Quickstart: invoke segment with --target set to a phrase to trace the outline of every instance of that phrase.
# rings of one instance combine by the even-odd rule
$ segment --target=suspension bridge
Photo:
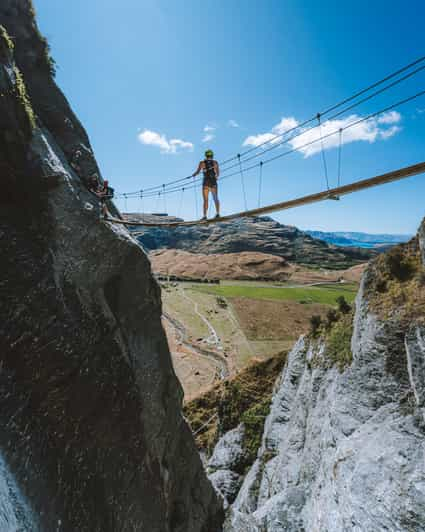
[[[205,220],[196,219],[189,221],[163,221],[153,222],[151,215],[147,221],[142,218],[137,220],[108,217],[109,221],[130,226],[159,226],[167,228],[182,226],[204,225],[233,220],[238,218],[262,215],[328,200],[338,200],[343,196],[417,175],[425,173],[425,162],[421,162],[366,179],[360,179],[348,184],[341,185],[342,173],[342,149],[345,131],[370,123],[373,119],[377,119],[396,109],[425,95],[425,90],[421,90],[362,117],[350,115],[351,121],[323,135],[324,118],[329,126],[334,120],[343,118],[344,114],[416,76],[425,69],[425,55],[361,90],[351,96],[281,133],[274,135],[263,142],[229,158],[220,162],[222,173],[218,183],[239,175],[244,205],[244,210],[227,215]],[[318,145],[316,151],[321,153],[325,188],[319,192],[276,203],[261,205],[263,186],[263,167],[295,152],[304,152],[316,144]],[[165,196],[181,192],[179,211],[186,191],[193,190],[195,194],[195,203],[197,212],[197,189],[202,185],[202,178],[186,176],[136,191],[118,194],[119,199],[139,198],[143,207],[143,200],[154,199],[158,202],[162,198],[165,206]],[[333,137],[338,137],[337,186],[330,188],[325,144]],[[258,180],[257,207],[249,209],[246,194],[245,173],[258,169]],[[265,159],[265,154],[286,146],[293,146]],[[314,132],[314,138],[303,143],[302,139],[311,138],[310,132]]]

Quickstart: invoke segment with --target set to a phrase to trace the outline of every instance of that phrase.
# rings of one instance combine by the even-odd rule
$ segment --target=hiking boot
[[[204,215],[201,219],[201,221],[206,221],[207,219],[206,215],[205,217]]]
[[[219,213],[218,212],[215,216],[215,218],[220,218],[221,217]]]

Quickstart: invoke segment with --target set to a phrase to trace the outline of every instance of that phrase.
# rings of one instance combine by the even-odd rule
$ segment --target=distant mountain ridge
[[[217,254],[249,252],[263,253],[280,257],[292,263],[300,264],[331,269],[346,269],[357,264],[366,262],[377,253],[373,250],[350,247],[337,247],[322,240],[319,240],[292,226],[283,225],[269,217],[246,217],[230,221],[217,223],[208,226],[200,224],[188,227],[184,226],[172,228],[134,226],[133,229],[138,231],[138,239],[148,251],[163,249],[177,249],[200,254]],[[162,222],[178,220],[172,217],[135,214],[125,214],[129,219]]]
[[[382,250],[397,244],[409,241],[412,237],[412,235],[395,234],[372,234],[360,232],[339,231],[337,232],[326,232],[310,230],[304,231],[313,238],[319,239],[336,246],[356,247],[365,248],[370,248]]]

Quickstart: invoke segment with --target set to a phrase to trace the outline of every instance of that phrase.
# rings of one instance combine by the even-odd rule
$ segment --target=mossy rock
[[[24,80],[22,75],[20,71],[16,65],[14,67],[14,71],[16,83],[15,87],[16,95],[25,112],[32,130],[36,128],[36,117],[29,98]]]
[[[352,358],[351,342],[353,331],[353,317],[351,313],[350,315],[343,316],[340,320],[333,324],[326,340],[326,344],[325,355],[332,365],[336,365],[341,372],[352,363]]]

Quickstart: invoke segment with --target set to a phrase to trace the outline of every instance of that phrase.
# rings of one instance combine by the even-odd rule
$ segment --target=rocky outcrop
[[[265,426],[262,442],[256,461],[249,471],[231,508],[225,528],[229,532],[252,532],[303,531],[338,532],[342,530],[359,530],[422,531],[425,520],[424,402],[425,396],[425,330],[423,313],[407,320],[399,308],[386,309],[386,317],[370,302],[377,294],[369,292],[374,272],[372,266],[366,273],[357,298],[351,343],[352,361],[339,369],[329,363],[329,342],[301,338],[290,353],[278,385]],[[415,293],[421,290],[424,265],[419,265],[415,275]],[[413,278],[399,283],[406,295]],[[410,309],[410,303],[405,294],[398,301]],[[402,259],[411,252],[407,246]]]
[[[209,478],[219,494],[223,499],[226,508],[233,502],[238,492],[243,480],[242,474],[246,464],[246,451],[244,447],[245,429],[243,423],[234,429],[229,431],[222,436],[216,445],[213,453],[207,464],[207,470]]]
[[[0,165],[2,180],[0,219],[1,272],[0,339],[1,366],[0,377],[0,449],[14,477],[44,532],[188,531],[209,532],[221,529],[221,508],[202,467],[189,430],[180,412],[182,393],[173,369],[161,321],[160,291],[151,274],[149,261],[137,241],[124,229],[99,220],[100,205],[83,184],[97,168],[86,134],[52,79],[46,46],[35,25],[29,0],[3,0],[0,7],[0,106]],[[73,155],[77,146],[85,152],[76,165]]]
[[[133,227],[141,235],[137,237],[147,250],[165,249],[176,249],[205,254],[253,252],[275,255],[291,262],[295,263],[319,266],[335,269],[343,269],[368,260],[376,253],[372,250],[353,248],[343,248],[330,245],[323,241],[312,238],[306,233],[294,227],[283,225],[268,217],[250,217],[206,226],[178,227],[173,229],[140,227]],[[129,218],[136,219],[136,215],[131,214]],[[165,220],[161,217],[158,223]]]

